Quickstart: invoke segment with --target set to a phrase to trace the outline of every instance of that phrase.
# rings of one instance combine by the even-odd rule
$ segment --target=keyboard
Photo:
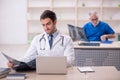
[[[100,46],[100,43],[95,43],[91,42],[93,43],[89,42],[84,42],[77,44],[80,46]]]

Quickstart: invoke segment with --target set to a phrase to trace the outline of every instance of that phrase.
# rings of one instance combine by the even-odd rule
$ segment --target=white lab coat
[[[68,66],[69,66],[73,65],[74,59],[74,49],[72,40],[69,36],[63,35],[59,32],[55,39],[53,41],[52,48],[50,49],[48,38],[48,35],[45,33],[41,34],[36,36],[31,43],[31,44],[26,54],[22,60],[24,62],[28,62],[34,59],[38,56],[67,56],[67,60]],[[63,45],[62,43],[63,40]]]

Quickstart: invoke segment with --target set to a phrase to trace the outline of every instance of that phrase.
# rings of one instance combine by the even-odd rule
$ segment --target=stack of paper
[[[15,73],[14,74],[12,73],[10,74],[8,74],[6,79],[9,80],[25,80],[25,74]]]
[[[77,69],[82,73],[92,72],[96,72],[90,67],[78,67]]]
[[[11,71],[10,68],[0,68],[0,79],[7,76],[7,74]]]

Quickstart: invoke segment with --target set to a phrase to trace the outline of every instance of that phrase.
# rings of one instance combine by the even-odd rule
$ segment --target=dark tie
[[[53,35],[51,34],[48,36],[50,37],[49,40],[50,50],[52,47],[53,39]]]

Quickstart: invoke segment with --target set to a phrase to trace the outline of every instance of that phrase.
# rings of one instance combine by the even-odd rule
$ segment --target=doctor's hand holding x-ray
[[[40,17],[40,21],[42,25],[45,32],[36,36],[31,43],[31,44],[27,52],[23,58],[22,61],[26,63],[27,63],[33,60],[38,56],[65,56],[67,57],[67,61],[68,65],[69,66],[73,65],[74,59],[74,51],[72,39],[68,36],[61,34],[59,30],[57,30],[56,26],[57,20],[56,15],[53,11],[47,10],[45,10]],[[8,66],[12,68],[14,64],[13,65],[10,61],[8,64]],[[62,29],[62,26],[61,27]]]

